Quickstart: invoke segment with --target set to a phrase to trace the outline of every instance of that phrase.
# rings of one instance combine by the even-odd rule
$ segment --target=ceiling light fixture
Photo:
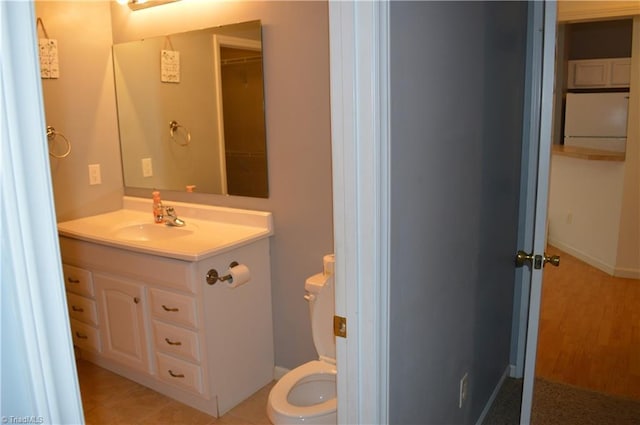
[[[130,9],[134,10],[134,11],[142,9],[174,2],[179,0],[117,0],[119,3],[128,5]]]

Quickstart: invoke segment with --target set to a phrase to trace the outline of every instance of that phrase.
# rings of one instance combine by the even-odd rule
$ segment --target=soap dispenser
[[[154,222],[157,223],[162,223],[163,221],[163,212],[164,214],[162,202],[160,196],[160,192],[158,191],[154,191],[152,192],[153,198],[153,210]]]

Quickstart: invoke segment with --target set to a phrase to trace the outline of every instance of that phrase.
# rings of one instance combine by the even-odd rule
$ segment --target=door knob
[[[515,260],[516,264],[516,267],[521,267],[528,261],[533,263],[534,257],[533,253],[529,254],[522,250],[518,250]]]
[[[527,261],[536,269],[540,269],[548,263],[556,267],[560,266],[560,258],[558,255],[554,255],[548,256],[545,252],[544,256],[540,255],[528,254],[524,251],[520,250],[517,253],[515,260],[516,267],[522,267]]]
[[[554,255],[548,256],[545,252],[543,261],[545,265],[548,263],[552,263],[550,264],[554,266],[557,267],[560,265],[560,258],[558,255]]]

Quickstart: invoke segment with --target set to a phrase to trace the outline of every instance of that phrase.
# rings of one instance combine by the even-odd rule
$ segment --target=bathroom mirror
[[[113,46],[114,67],[118,120],[125,187],[259,197],[268,198],[267,166],[261,32],[261,21],[252,21],[122,43]]]

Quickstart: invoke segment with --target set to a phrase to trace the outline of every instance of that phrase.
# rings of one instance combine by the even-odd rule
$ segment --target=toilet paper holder
[[[209,285],[213,285],[218,281],[226,281],[232,279],[231,273],[223,276],[220,276],[216,269],[211,269],[207,272],[206,277],[206,281]],[[234,261],[229,264],[229,269],[235,267],[239,265],[239,263],[235,261]]]

